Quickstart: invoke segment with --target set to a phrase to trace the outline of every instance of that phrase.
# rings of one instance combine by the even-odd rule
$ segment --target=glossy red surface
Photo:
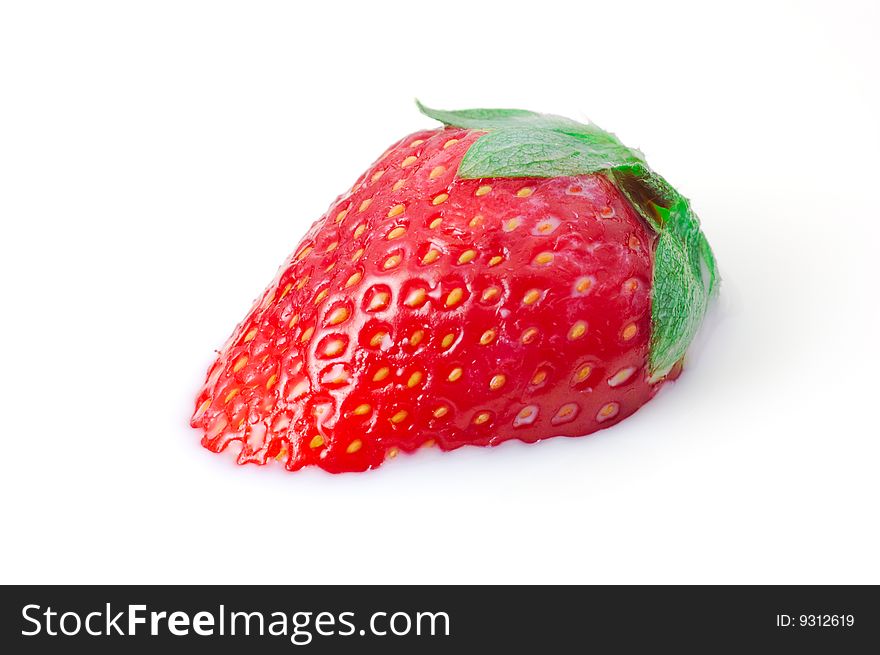
[[[653,234],[612,184],[601,175],[548,179],[457,180],[454,175],[460,159],[480,133],[450,128],[416,133],[394,145],[316,222],[222,350],[197,400],[192,426],[204,429],[203,445],[215,452],[240,442],[239,462],[281,461],[292,471],[312,463],[335,473],[373,468],[394,455],[428,445],[451,449],[467,444],[486,446],[514,438],[529,442],[557,435],[584,435],[622,420],[647,401],[665,380],[649,385],[646,373],[649,337]]]

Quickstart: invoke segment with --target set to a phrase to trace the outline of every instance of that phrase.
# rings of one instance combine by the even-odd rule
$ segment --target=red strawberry
[[[678,375],[678,363],[702,316],[715,278],[714,261],[686,201],[645,165],[640,154],[594,126],[516,110],[438,112],[422,109],[449,126],[413,134],[396,143],[316,222],[222,350],[198,399],[192,425],[204,430],[203,446],[217,452],[240,441],[239,463],[280,460],[292,471],[312,463],[334,473],[378,467],[387,457],[435,444],[446,451],[467,444],[487,446],[514,438],[532,442],[555,435],[581,436],[618,422],[647,402],[665,381]]]

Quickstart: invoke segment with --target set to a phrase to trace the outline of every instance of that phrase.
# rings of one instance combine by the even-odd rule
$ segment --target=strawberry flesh
[[[668,377],[650,384],[647,369],[651,324],[651,286],[655,235],[616,188],[601,174],[545,179],[457,179],[455,174],[462,157],[482,132],[447,128],[415,133],[395,144],[315,223],[221,351],[197,400],[192,425],[204,431],[203,446],[217,453],[236,443],[239,463],[279,460],[291,471],[313,464],[332,472],[359,471],[375,467],[397,454],[433,444],[447,451],[464,445],[491,446],[513,438],[531,443],[547,437],[584,435],[619,422],[649,400]]]

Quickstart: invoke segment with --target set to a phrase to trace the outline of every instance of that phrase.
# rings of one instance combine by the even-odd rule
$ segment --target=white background
[[[5,3],[0,10],[0,276],[2,280],[0,581],[7,583],[312,582],[575,582],[880,583],[878,377],[878,114],[879,11],[875,2],[602,3],[449,1],[393,3],[278,2]],[[723,292],[695,345],[683,377],[627,422],[589,438],[401,457],[373,473],[342,476],[241,466],[203,450],[188,423],[195,395],[212,357],[310,223],[391,141],[432,123],[415,112],[414,96],[437,107],[514,106],[591,119],[645,152],[653,166],[692,199],[721,265]]]

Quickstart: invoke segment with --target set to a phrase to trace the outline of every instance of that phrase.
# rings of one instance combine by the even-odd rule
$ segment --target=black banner
[[[157,586],[21,586],[2,588],[2,646],[5,653],[35,652],[49,653],[83,649],[90,653],[118,653],[134,648],[160,649],[168,653],[228,647],[255,652],[297,652],[336,653],[378,649],[388,653],[446,653],[486,646],[516,652],[587,652],[596,645],[612,646],[615,652],[666,647],[682,652],[715,652],[719,647],[782,652],[852,652],[880,643],[880,604],[876,587],[806,586],[770,587],[656,587],[573,587],[517,586],[502,587],[418,586],[217,586],[179,587]]]

